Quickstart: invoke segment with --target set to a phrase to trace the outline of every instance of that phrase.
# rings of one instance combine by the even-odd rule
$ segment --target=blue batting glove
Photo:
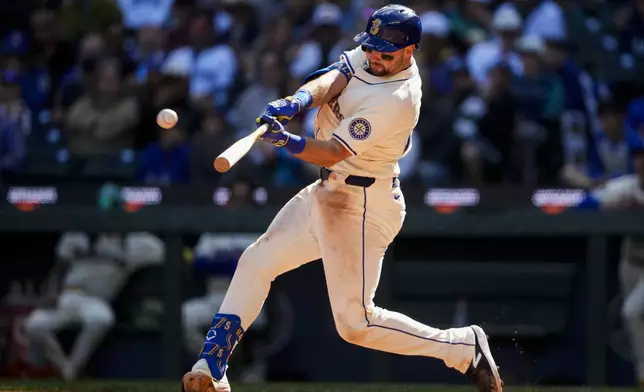
[[[266,114],[265,114],[256,120],[258,126],[265,123],[269,124],[269,129],[259,138],[277,147],[283,147],[292,154],[298,154],[302,152],[306,144],[306,139],[297,135],[292,134],[286,131],[281,123],[277,119]]]
[[[293,117],[311,105],[312,101],[311,95],[306,91],[300,90],[295,95],[286,97],[269,103],[266,108],[264,114],[276,118],[282,125],[286,125]],[[262,125],[261,121],[258,126]]]
[[[259,138],[265,141],[278,147],[283,147],[288,140],[291,134],[286,131],[284,127],[277,119],[266,114],[265,114],[256,120],[256,125],[258,127],[265,123],[269,124],[269,129]]]

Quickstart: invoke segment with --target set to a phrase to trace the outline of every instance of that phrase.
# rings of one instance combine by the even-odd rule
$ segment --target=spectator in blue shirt
[[[161,133],[160,141],[152,143],[142,151],[140,158],[138,176],[139,181],[149,184],[164,185],[182,183],[186,183],[189,179],[189,170],[190,154],[189,149],[184,137],[184,130],[178,125],[170,129],[164,130]]]
[[[450,73],[452,54],[453,50],[449,47],[450,21],[443,13],[436,11],[429,11],[421,14],[422,30],[422,36],[420,52],[422,56],[419,65],[424,73],[423,77],[429,81],[424,87],[424,94],[427,93],[431,98],[440,97],[449,93],[452,89]]]
[[[589,162],[588,173],[591,179],[597,184],[622,175],[633,173],[633,159],[631,151],[644,143],[643,138],[628,125],[623,111],[613,103],[607,102],[599,105],[598,113],[601,131],[594,134],[594,143],[589,154]]]
[[[517,49],[520,54],[523,64],[523,74],[514,80],[514,90],[518,105],[519,113],[523,120],[545,125],[549,122],[558,120],[563,109],[564,97],[564,90],[559,76],[544,66],[544,55],[546,51],[545,42],[539,36],[524,36],[517,42]]]
[[[563,179],[568,185],[586,188],[594,186],[597,181],[601,182],[601,179],[593,179],[589,177],[589,167],[592,161],[596,167],[598,159],[594,148],[595,135],[602,132],[600,128],[597,112],[598,105],[610,99],[612,94],[606,85],[597,80],[579,66],[571,57],[565,42],[550,42],[545,58],[550,67],[558,74],[563,84],[565,95],[564,108],[560,120],[563,162],[564,167],[562,171]]]
[[[588,116],[594,116],[596,113],[596,106],[598,102],[609,100],[611,93],[607,86],[594,78],[587,72],[579,66],[571,56],[566,42],[550,41],[546,52],[544,58],[551,69],[558,74],[563,85],[565,93],[564,111],[579,111],[583,112]]]
[[[33,113],[37,113],[41,110],[46,108],[50,93],[50,82],[46,67],[37,64],[26,67],[22,61],[27,55],[30,49],[30,42],[25,32],[20,30],[14,30],[7,35],[0,43],[0,54],[4,57],[5,63],[5,68],[9,68],[19,73],[19,80],[22,92],[22,100],[31,111]]]
[[[25,139],[31,128],[31,113],[22,100],[22,95],[20,83],[20,75],[11,71],[4,71],[2,77],[2,83],[0,93],[0,169],[5,180],[10,178],[20,169],[25,157]]]

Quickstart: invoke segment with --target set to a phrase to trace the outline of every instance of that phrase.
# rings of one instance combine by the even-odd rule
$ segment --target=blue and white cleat
[[[466,373],[474,384],[479,392],[502,392],[503,384],[493,357],[490,350],[486,334],[481,327],[475,325],[471,327],[475,335],[475,350],[474,357],[471,364]]]
[[[225,374],[221,380],[215,380],[212,376],[205,359],[199,359],[195,364],[190,372],[188,372],[183,376],[181,392],[231,392],[231,387]]]

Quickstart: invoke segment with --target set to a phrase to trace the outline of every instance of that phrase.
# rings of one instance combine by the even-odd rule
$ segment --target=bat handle
[[[254,136],[255,140],[256,140],[260,137],[266,132],[267,132],[269,128],[269,124],[267,123],[265,123],[258,128],[252,133]]]
[[[234,165],[249,151],[252,146],[269,128],[269,124],[265,123],[250,134],[239,140],[216,158],[214,162],[214,166],[216,170],[222,173],[227,171]]]

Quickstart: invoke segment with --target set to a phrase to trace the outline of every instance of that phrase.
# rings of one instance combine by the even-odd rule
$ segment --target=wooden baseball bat
[[[217,171],[221,173],[227,172],[234,165],[244,156],[246,155],[260,136],[268,130],[269,124],[265,123],[250,134],[240,139],[230,146],[215,159],[214,166]]]

